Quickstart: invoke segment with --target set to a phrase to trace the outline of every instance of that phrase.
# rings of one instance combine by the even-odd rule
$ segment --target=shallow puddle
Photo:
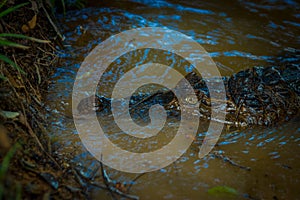
[[[66,39],[64,43],[66,48],[59,50],[61,64],[53,75],[46,104],[51,113],[47,116],[52,126],[48,128],[51,135],[55,153],[72,161],[83,175],[87,176],[100,165],[86,150],[82,145],[72,119],[72,90],[77,71],[85,57],[98,44],[113,35],[129,29],[152,26],[159,27],[166,27],[183,33],[191,37],[203,46],[216,63],[220,72],[224,76],[228,76],[239,71],[256,66],[263,66],[276,65],[278,60],[286,62],[296,62],[283,56],[287,54],[294,54],[300,45],[299,12],[300,4],[293,1],[265,1],[259,4],[248,1],[226,1],[226,3],[218,1],[203,2],[173,1],[145,1],[134,0],[117,2],[100,3],[91,8],[68,12],[65,17],[61,17],[61,26]],[[300,198],[300,193],[298,189],[300,184],[300,136],[299,117],[288,122],[268,128],[255,127],[231,132],[224,130],[218,143],[214,148],[212,153],[202,159],[198,158],[199,147],[205,134],[205,130],[199,129],[197,140],[191,146],[185,154],[172,164],[158,171],[147,173],[142,176],[132,183],[137,174],[129,174],[105,167],[111,179],[132,185],[130,193],[138,196],[142,199],[220,199],[224,198],[239,199],[295,199]],[[158,148],[169,141],[178,124],[174,119],[169,120],[162,138],[149,144],[141,143],[126,137],[119,137],[119,129],[112,125],[110,119],[102,118],[102,122],[107,132],[113,135],[112,140],[124,148],[137,147],[137,151]],[[115,67],[103,78],[100,92],[107,95],[116,81],[124,72],[127,56],[132,58],[135,63],[145,62],[150,58],[161,59],[151,55],[154,53],[146,50],[129,54],[113,63]],[[208,193],[209,189],[217,186],[227,186],[235,189],[238,194],[217,197]],[[109,193],[98,188],[90,188],[93,199],[110,199]],[[163,53],[158,56],[162,59],[169,58],[172,66],[174,57]],[[182,65],[176,66],[178,70],[184,72],[189,71]],[[102,177],[96,177],[100,182]]]

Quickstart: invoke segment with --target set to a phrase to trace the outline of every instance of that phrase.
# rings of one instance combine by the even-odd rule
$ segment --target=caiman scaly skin
[[[234,126],[242,126],[261,125],[268,126],[280,122],[289,120],[298,113],[300,105],[300,70],[299,65],[291,64],[280,67],[256,67],[238,72],[230,77],[223,77],[226,93],[226,101],[219,101],[215,99],[213,102],[217,102],[221,105],[226,105],[226,119],[223,123]],[[189,114],[197,115],[202,118],[206,118],[212,120],[219,120],[217,119],[210,119],[211,111],[211,100],[205,82],[200,76],[192,72],[185,77],[194,89],[197,97],[197,99],[188,96],[184,99],[187,103],[192,104],[199,102],[199,109],[188,110]],[[165,107],[172,116],[180,116],[180,106],[176,97],[171,91],[160,91],[149,96],[137,96],[130,98],[136,100],[130,104],[130,108],[134,110],[144,109],[143,107],[159,103]],[[91,96],[81,101],[78,105],[77,109],[80,114],[86,114],[96,109],[98,113],[110,108],[110,99],[100,96]]]

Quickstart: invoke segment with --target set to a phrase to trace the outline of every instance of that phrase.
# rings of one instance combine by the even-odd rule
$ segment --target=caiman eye
[[[191,94],[191,96],[187,96],[185,99],[186,102],[192,105],[195,105],[198,101],[197,97],[196,96],[192,96]]]

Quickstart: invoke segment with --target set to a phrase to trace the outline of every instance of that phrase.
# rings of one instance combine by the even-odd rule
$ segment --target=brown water
[[[134,28],[151,26],[164,27],[179,31],[190,36],[206,49],[217,64],[222,75],[227,76],[239,71],[255,66],[263,66],[276,65],[280,61],[284,63],[288,62],[299,63],[299,60],[289,59],[287,55],[295,54],[300,46],[300,4],[293,1],[265,1],[258,3],[247,1],[220,1],[200,2],[196,3],[191,1],[142,1],[134,0],[128,1],[94,3],[93,8],[86,8],[80,11],[70,11],[65,17],[61,19],[63,32],[66,37],[65,50],[59,50],[62,61],[53,77],[46,103],[49,110],[53,111],[47,118],[53,125],[48,129],[53,139],[54,151],[62,158],[70,159],[78,168],[82,169],[82,174],[88,176],[99,164],[82,146],[72,119],[71,101],[72,89],[76,73],[86,55],[98,44],[112,35]],[[268,128],[250,128],[229,133],[224,131],[218,143],[214,150],[243,166],[250,167],[250,171],[234,166],[211,154],[200,160],[198,158],[198,147],[206,130],[199,130],[197,141],[191,146],[185,154],[174,163],[159,171],[147,173],[134,182],[130,193],[138,196],[142,199],[271,199],[300,199],[300,154],[300,136],[299,117],[289,122]],[[136,147],[140,150],[147,150],[156,146],[146,145],[124,137],[119,137],[116,133],[117,137],[113,138],[114,143],[124,147]],[[238,195],[217,197],[210,194],[206,191],[216,186],[226,186],[231,187],[238,191]],[[138,175],[121,172],[105,167],[112,180],[129,183]],[[114,79],[119,78],[123,72],[118,70],[107,76],[102,83],[103,93],[109,92]],[[168,142],[177,125],[175,121],[169,121],[164,133],[165,137],[160,139],[159,145]],[[111,199],[106,191],[91,188],[90,193],[94,199]],[[108,119],[102,119],[109,133],[115,133],[119,131]],[[131,54],[136,56],[135,62],[143,60],[143,55],[150,56],[148,51]],[[114,63],[121,69],[123,64]],[[178,66],[179,70],[184,71],[183,66]],[[95,179],[101,182],[101,176]],[[166,58],[162,53],[159,57]]]

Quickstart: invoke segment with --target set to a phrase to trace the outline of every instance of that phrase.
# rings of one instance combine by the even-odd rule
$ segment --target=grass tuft
[[[24,3],[23,3],[9,8],[1,12],[0,13],[0,18],[1,18],[6,15],[24,6],[30,3],[28,2]],[[0,8],[4,6],[6,2],[5,0],[1,5],[1,6]]]
[[[7,39],[8,38],[26,39],[29,40],[40,43],[49,43],[51,42],[47,40],[43,40],[35,38],[20,34],[6,33],[1,33],[0,36],[0,46],[10,47],[23,49],[27,49],[30,47],[23,45],[19,44],[15,42],[13,42]],[[22,74],[26,74],[19,66],[8,57],[2,54],[0,54],[0,61],[6,62],[7,63]],[[0,13],[0,19],[4,16],[30,3],[28,1],[27,3],[23,3],[9,8],[1,12]],[[6,4],[7,0],[4,0],[0,5],[0,9]],[[7,78],[3,75],[0,75],[0,80],[4,80]]]
[[[3,159],[3,160],[0,166],[0,199],[2,199],[4,191],[4,187],[3,183],[4,177],[8,170],[10,162],[16,151],[21,147],[19,143],[14,143],[16,144],[12,147],[10,149],[6,155]],[[19,191],[18,191],[19,193],[21,192]]]

